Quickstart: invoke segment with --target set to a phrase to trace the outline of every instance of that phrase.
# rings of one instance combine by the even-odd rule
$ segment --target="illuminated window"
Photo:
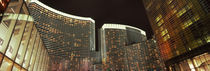
[[[171,5],[172,10],[175,6],[173,5]]]
[[[178,10],[174,9],[172,10],[172,14],[175,14],[177,11]]]
[[[179,17],[183,15],[185,13],[186,13],[187,10],[184,8],[177,13],[177,17]]]
[[[184,23],[182,27],[182,29],[184,29],[191,25],[193,22],[190,20],[189,20],[185,22]]]
[[[187,10],[191,9],[192,8],[192,4],[190,3],[184,7],[182,7],[184,8],[177,13],[177,17],[179,17],[183,15],[183,14],[187,12]]]
[[[156,18],[156,22],[158,22],[162,17],[162,15],[160,15]]]
[[[172,2],[173,0],[168,0],[167,4],[173,3]]]
[[[168,40],[170,37],[168,33],[165,37],[164,35],[164,41]]]
[[[198,21],[200,18],[200,16],[198,15],[193,18],[195,20],[193,21]]]
[[[168,33],[167,29],[165,29],[165,30],[161,32],[161,36],[163,36]]]
[[[191,9],[193,5],[190,3],[187,5],[188,10],[189,9]]]
[[[207,43],[209,43],[210,41],[210,36],[207,36],[206,39]]]
[[[160,26],[164,23],[163,19],[159,21],[157,25]]]

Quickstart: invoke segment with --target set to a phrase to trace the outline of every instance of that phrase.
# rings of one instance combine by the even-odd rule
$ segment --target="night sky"
[[[141,0],[40,0],[40,1],[49,6],[63,12],[78,16],[89,17],[90,17],[96,21],[96,29],[97,29],[101,28],[104,23],[109,23],[124,24],[137,27],[145,31],[146,31],[148,39],[149,37],[150,39],[152,34],[153,36],[153,33],[146,15],[145,10],[143,4]]]

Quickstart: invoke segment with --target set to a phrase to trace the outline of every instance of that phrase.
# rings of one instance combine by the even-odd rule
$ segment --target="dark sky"
[[[111,23],[124,24],[137,27],[141,29],[146,31],[148,37],[150,38],[153,33],[148,20],[141,0],[39,0],[42,2],[47,5],[60,11],[74,15],[80,16],[89,17],[93,18],[96,22],[96,28],[99,29],[103,24],[104,23]]]
[[[90,17],[96,21],[96,29],[100,29],[104,23],[109,23],[124,24],[132,26],[137,27],[145,31],[146,31],[147,35],[148,38],[150,39],[153,34],[153,33],[146,15],[145,10],[143,4],[141,0],[39,0],[42,2],[47,5],[60,11],[74,15],[86,17]],[[98,50],[98,40],[96,40],[96,50]],[[98,38],[98,35],[96,35],[96,38]],[[96,34],[98,34],[97,32],[96,30]]]

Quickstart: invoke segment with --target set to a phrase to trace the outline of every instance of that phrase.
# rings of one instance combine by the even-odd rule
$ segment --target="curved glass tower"
[[[146,35],[146,33],[142,30],[138,28],[127,25],[115,24],[104,24],[100,30],[100,36],[101,44],[100,42],[103,67],[104,70],[110,70],[117,71],[115,70],[124,71],[132,71],[151,70],[159,70],[162,68],[159,66],[162,66],[161,61],[156,44],[154,41],[155,40],[147,40]],[[153,60],[151,59],[155,59],[154,62],[152,62]],[[159,61],[160,62],[155,62],[155,61]]]
[[[104,67],[103,69],[108,70],[129,70],[127,64],[127,57],[125,55],[126,53],[125,46],[141,42],[142,41],[146,41],[146,35],[144,31],[142,30],[131,26],[118,24],[104,24],[101,29],[100,31],[101,37],[101,46],[102,60]]]
[[[40,33],[42,39],[48,51],[48,52],[52,59],[52,70],[57,70],[55,69],[64,70],[68,70],[77,71],[82,70],[80,71],[86,70],[91,62],[90,61],[90,51],[96,50],[95,49],[95,21],[90,18],[81,17],[68,14],[61,12],[50,7],[38,1],[34,1],[30,3],[29,4],[29,8],[31,16],[35,19],[34,23],[35,23],[37,28]]]

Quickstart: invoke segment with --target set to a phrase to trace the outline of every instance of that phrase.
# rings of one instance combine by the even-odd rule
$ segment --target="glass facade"
[[[103,69],[106,70],[111,70],[115,71],[116,70],[128,70],[128,68],[126,64],[126,60],[124,54],[125,56],[124,46],[128,45],[128,36],[126,28],[128,27],[138,31],[139,32],[136,32],[141,34],[141,30],[143,32],[142,30],[138,29],[137,29],[134,27],[128,26],[128,25],[112,24],[104,24],[101,29],[100,31],[101,37],[100,36],[101,40],[101,49],[102,57]]]
[[[145,53],[146,47],[146,45],[144,41],[143,43],[139,43],[131,45],[124,47],[125,53],[126,51],[125,56],[127,61],[126,62],[127,68],[130,68],[127,70],[132,71],[142,71],[140,70],[145,71],[148,70],[146,68],[147,64],[146,63],[146,59],[145,61],[147,53]]]
[[[2,19],[0,25],[0,71],[93,71],[91,70],[125,71],[158,70],[156,71],[162,70],[164,65],[160,56],[159,50],[156,45],[155,39],[147,40],[146,33],[142,30],[138,28],[126,25],[114,24],[105,24],[100,30],[100,44],[99,52],[95,51],[95,22],[92,18],[82,17],[76,16],[64,13],[54,9],[44,4],[37,0],[0,0],[0,8]],[[195,69],[202,70],[208,69],[208,53],[206,53],[200,56],[200,63],[198,58],[190,59],[195,61],[197,65],[189,66],[187,70],[191,69]],[[171,31],[163,28],[161,35],[167,35],[164,39],[166,41],[172,37],[167,34]],[[160,21],[159,25],[162,25],[165,21],[161,19],[165,16],[159,15],[156,20]],[[186,26],[192,25],[192,21],[186,21],[186,25],[181,28],[187,28]],[[194,16],[194,20],[198,21],[202,17],[198,16]],[[174,65],[169,66],[170,70],[174,70]],[[188,8],[181,10],[180,14],[185,12]],[[186,62],[190,65],[190,60],[185,60],[187,61],[181,63],[186,63]],[[185,70],[176,66],[175,69],[177,68]],[[182,15],[175,15],[180,17]],[[203,56],[206,60],[202,59]],[[208,9],[205,11],[208,12]]]
[[[22,0],[18,0],[20,1],[11,1],[8,6],[9,7],[5,10],[0,26],[0,62],[0,71],[28,71],[26,70],[32,71],[35,66],[36,68],[34,69],[41,69],[39,70],[33,70],[36,71],[47,71],[48,67],[49,60],[49,56],[47,52],[47,50],[42,43],[43,43],[40,37],[40,35],[36,28],[34,24],[33,25],[34,21],[33,18],[30,16],[26,5]],[[41,57],[35,56],[38,53],[42,53]],[[46,62],[37,62],[40,60],[44,61]],[[39,67],[36,67],[36,64],[39,64]],[[42,49],[39,51],[37,51],[37,49]]]
[[[107,59],[106,63],[109,65],[107,65],[108,67],[106,68],[110,68],[112,70],[125,70],[124,67],[125,69],[125,65],[124,61],[125,63],[124,59],[125,61],[124,56],[124,50],[123,52],[122,47],[126,45],[126,39],[127,35],[126,34],[126,30],[114,29],[106,29],[105,32],[106,36],[105,34],[106,48],[106,52],[107,56],[106,61]]]
[[[75,16],[61,12],[50,7],[38,1],[34,2],[30,2],[28,6],[30,11],[31,16],[33,17],[35,21],[34,21],[37,28],[40,33],[41,39],[42,39],[44,43],[43,43],[46,47],[51,58],[51,62],[50,66],[51,66],[49,70],[60,70],[77,71],[82,70],[80,71],[88,70],[89,66],[92,64],[90,60],[91,60],[91,51],[95,51],[95,25],[93,20],[89,18],[87,18]]]
[[[164,63],[160,56],[160,53],[156,43],[154,39],[149,39],[151,40],[142,41],[142,42],[130,45],[124,47],[125,54],[125,58],[127,67],[129,70],[130,71],[160,71],[164,70]]]
[[[204,53],[209,51],[208,46],[209,48],[209,36],[210,38],[209,31],[210,24],[209,26],[210,13],[209,15],[210,7],[210,1],[208,0],[143,0],[144,5],[151,25],[158,43],[159,48],[161,52],[161,55],[166,63],[167,67],[168,66],[175,64],[176,62],[180,62]]]
[[[174,65],[169,66],[169,70],[172,71],[209,71],[210,69],[210,64],[209,66],[210,60],[210,54],[209,53],[205,53],[200,55],[199,55],[189,59],[187,59],[178,63],[172,64]]]
[[[146,46],[145,50],[146,56],[145,55],[146,59],[145,57],[146,62],[147,66],[146,64],[146,69],[150,71],[156,71],[154,70],[159,71],[164,71],[165,64],[164,63],[163,59],[161,57],[159,48],[157,43],[154,37],[153,38],[148,40],[145,42]]]
[[[104,25],[103,25],[100,31],[101,45],[101,52],[103,68],[102,67],[103,70],[122,71],[139,71],[144,70],[142,71],[153,70],[163,70],[164,66],[162,59],[160,57],[160,53],[156,43],[154,39],[148,40],[147,39],[144,31],[141,30],[137,28],[126,25],[114,24],[106,24]]]

